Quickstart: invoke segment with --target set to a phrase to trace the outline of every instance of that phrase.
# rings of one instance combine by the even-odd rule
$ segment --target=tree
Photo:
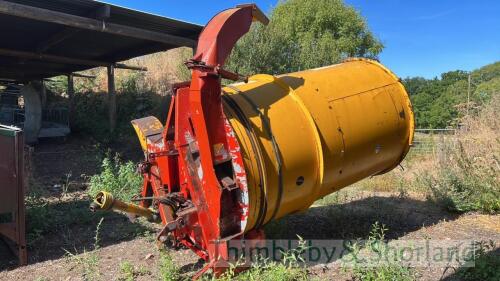
[[[406,89],[409,93],[412,101],[417,127],[422,128],[444,128],[450,126],[456,126],[463,114],[460,109],[465,108],[467,102],[468,80],[469,73],[461,70],[457,70],[441,74],[440,79],[436,78],[428,80],[420,77],[408,78],[403,80]],[[493,95],[500,93],[500,61],[471,72],[471,90],[470,101],[472,106],[480,106],[486,103],[491,99]]]
[[[383,46],[369,30],[363,17],[353,8],[344,4],[342,0],[289,0],[279,2],[270,15],[270,22],[269,26],[257,25],[252,26],[251,31],[241,39],[233,51],[228,62],[228,69],[247,75],[258,73],[280,74],[335,64],[348,57],[364,57],[375,58],[382,51]]]
[[[490,100],[493,95],[498,94],[500,93],[500,76],[497,76],[497,77],[479,84],[473,94],[473,98],[474,98],[483,103],[486,101]]]

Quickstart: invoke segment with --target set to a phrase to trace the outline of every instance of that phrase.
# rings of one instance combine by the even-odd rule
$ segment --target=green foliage
[[[94,222],[98,217],[88,211],[88,202],[81,201],[66,202],[62,204],[50,202],[34,197],[30,196],[26,198],[26,209],[27,235],[28,247],[32,247],[48,233],[54,232],[74,224],[88,224]],[[78,217],[78,221],[74,220]]]
[[[374,269],[364,268],[358,269],[354,271],[354,280],[367,281],[409,281],[416,280],[409,268],[405,267],[396,264],[392,264],[387,266],[378,267]]]
[[[309,280],[307,273],[307,271],[303,268],[295,266],[291,266],[283,263],[275,262],[264,262],[264,263],[253,265],[252,268],[242,273],[238,276],[231,276],[227,280],[252,280],[275,281],[290,281]]]
[[[134,281],[135,279],[135,270],[133,265],[129,261],[125,261],[120,264],[120,271],[122,274],[122,278],[121,276],[120,280],[127,281]]]
[[[49,82],[44,83],[47,89],[52,92],[57,93],[65,93],[67,92],[68,82],[67,76],[58,76],[51,78],[51,81]]]
[[[488,80],[477,85],[477,86],[474,92],[474,96],[480,101],[484,103],[491,99],[494,94],[500,92],[500,75],[496,77],[495,77],[490,80]]]
[[[442,204],[449,209],[457,212],[478,211],[486,213],[498,213],[500,209],[500,176],[498,162],[500,157],[499,134],[500,124],[499,120],[500,102],[500,92],[492,96],[491,101],[480,108],[478,115],[464,120],[466,128],[460,131],[452,138],[443,139],[438,147],[436,160],[432,168],[419,173],[416,183],[430,191],[430,199]]]
[[[307,249],[306,242],[299,236],[299,244],[297,248],[284,252],[281,261],[271,261],[267,259],[261,259],[256,262],[252,263],[249,269],[240,273],[236,273],[236,267],[241,265],[239,264],[233,264],[226,273],[219,278],[212,278],[212,280],[222,281],[239,280],[252,280],[275,281],[290,281],[309,280],[307,269],[300,263],[305,262],[301,256],[301,254]]]
[[[422,128],[444,128],[458,125],[460,116],[460,107],[463,108],[467,101],[468,81],[468,73],[464,71],[459,70],[443,73],[439,79],[425,79],[421,77],[407,78],[403,81],[412,101],[417,127]],[[471,86],[470,107],[474,109],[475,105],[480,105],[488,102],[494,94],[500,91],[500,61],[471,72]]]
[[[410,268],[402,266],[401,264],[397,262],[398,257],[391,257],[396,259],[394,260],[389,260],[385,263],[374,266],[361,265],[357,259],[359,257],[362,250],[361,246],[356,243],[354,243],[351,248],[354,265],[352,269],[352,275],[354,280],[367,281],[411,281],[416,280],[414,272]],[[365,250],[369,251],[368,255],[372,254],[376,256],[386,253],[387,242],[385,240],[385,234],[388,230],[385,225],[375,222],[372,226],[370,233],[368,237]]]
[[[109,143],[121,136],[134,136],[134,131],[130,123],[131,120],[151,115],[161,117],[162,106],[166,106],[161,102],[166,98],[149,91],[142,91],[139,83],[142,74],[132,72],[118,81],[117,90],[116,96],[117,121],[115,134],[111,134],[109,128],[109,122],[108,101],[109,95],[105,92],[94,92],[90,91],[82,92],[76,92],[73,99],[71,125],[73,131],[91,136],[100,142]]]
[[[147,269],[141,266],[142,267],[136,268],[132,263],[128,261],[123,261],[125,262],[120,263],[120,267],[121,277],[117,280],[124,281],[132,281],[136,280],[137,277],[147,275],[152,273]]]
[[[475,254],[473,267],[465,267],[460,269],[456,274],[461,279],[465,281],[474,281],[478,280],[487,281],[495,281],[500,280],[500,271],[498,270],[500,267],[500,250],[498,249],[493,241],[485,242],[483,241],[478,243]]]
[[[175,71],[180,81],[190,81],[191,79],[191,70],[183,63],[192,58],[193,52],[194,51],[189,48],[179,48],[179,58],[177,58],[177,64],[173,67],[175,67]]]
[[[439,168],[434,175],[429,172],[422,175],[419,182],[431,190],[431,199],[444,206],[451,211],[459,212],[478,211],[486,213],[496,213],[500,211],[500,186],[495,175],[496,171],[491,167],[483,167],[483,169],[477,169],[474,164],[475,161],[465,152],[459,141],[459,149],[445,148],[445,153],[448,157],[444,160],[439,162]]]
[[[163,251],[161,254],[159,263],[161,280],[166,281],[176,281],[181,279],[181,277],[180,268],[176,265],[171,256],[168,252]]]
[[[285,73],[334,64],[348,57],[376,57],[381,51],[383,46],[373,35],[369,30],[363,17],[353,8],[344,4],[342,0],[289,0],[279,2],[270,15],[270,24],[266,26],[254,24],[249,33],[242,38],[234,49],[228,62],[228,68],[243,74],[268,73],[274,74]]]
[[[94,137],[97,140],[106,143],[112,142],[114,139],[124,135],[130,136],[134,135],[134,131],[130,123],[131,120],[151,115],[159,116],[160,114],[163,97],[157,95],[151,92],[146,92],[142,93],[138,91],[137,80],[139,76],[132,74],[121,80],[121,91],[117,93],[117,126],[115,134],[110,133],[109,128],[108,93],[80,92],[75,93],[73,101],[73,111],[72,130],[84,134]]]
[[[106,157],[102,163],[102,172],[91,177],[88,192],[92,198],[96,196],[98,192],[103,191],[111,192],[115,198],[127,201],[131,200],[133,196],[137,194],[143,182],[142,176],[136,172],[136,167],[134,163],[130,161],[125,163],[122,162],[117,154],[114,158]]]

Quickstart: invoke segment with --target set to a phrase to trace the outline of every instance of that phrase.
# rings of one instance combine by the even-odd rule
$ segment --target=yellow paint
[[[395,75],[376,61],[364,59],[350,59],[341,64],[274,77],[269,75],[256,75],[249,78],[249,82],[236,84],[224,88],[225,96],[224,109],[241,145],[249,184],[249,217],[246,230],[254,228],[263,198],[268,199],[264,222],[295,212],[307,209],[316,200],[362,179],[389,171],[400,163],[408,151],[413,138],[414,119],[409,98],[403,86]],[[283,192],[279,201],[278,162],[282,161]],[[245,128],[245,119],[252,125]],[[275,208],[278,212],[273,218]],[[262,181],[263,189],[258,186]]]
[[[160,135],[163,130],[163,125],[156,117],[150,116],[144,118],[133,120],[131,122],[134,129],[140,141],[141,146],[144,152],[148,151],[147,150],[147,142],[149,137],[155,135]]]
[[[157,221],[159,217],[153,210],[137,205],[130,203],[126,203],[122,201],[115,199],[112,194],[104,191],[100,191],[96,196],[93,203],[97,206],[102,210],[110,210],[121,211],[133,215],[144,217],[151,221]]]

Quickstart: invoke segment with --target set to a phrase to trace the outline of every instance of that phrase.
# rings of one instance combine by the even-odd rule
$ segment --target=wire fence
[[[412,150],[414,154],[432,154],[434,155],[440,151],[441,151],[444,145],[451,146],[453,147],[457,145],[456,129],[416,129],[415,132]]]

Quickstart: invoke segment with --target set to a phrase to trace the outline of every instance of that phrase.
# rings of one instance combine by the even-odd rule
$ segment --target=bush
[[[117,93],[117,119],[116,130],[114,134],[110,134],[109,127],[108,94],[102,92],[98,93],[90,92],[76,93],[73,100],[73,117],[71,121],[73,130],[82,134],[91,136],[97,140],[105,143],[109,143],[122,136],[130,136],[134,135],[134,130],[130,123],[131,120],[148,116],[153,115],[161,118],[161,115],[165,115],[162,111],[162,107],[167,107],[163,101],[168,97],[162,97],[150,92],[137,92],[135,84],[136,82],[131,75],[131,80],[124,81],[123,91]]]
[[[95,197],[99,191],[106,191],[112,193],[115,198],[127,201],[131,200],[133,196],[137,194],[143,183],[142,176],[138,174],[134,163],[130,161],[125,163],[121,161],[118,155],[113,158],[106,157],[103,161],[102,164],[103,171],[99,174],[91,177],[88,192],[91,197]]]
[[[455,150],[448,151],[449,155],[449,160],[454,161],[452,165],[440,163],[438,172],[435,178],[426,174],[426,180],[431,192],[431,198],[446,207],[450,210],[459,212],[478,211],[486,213],[497,213],[500,209],[500,194],[498,184],[494,176],[488,175],[488,171],[484,169],[476,170],[471,163],[471,159],[463,152],[462,144],[460,144],[461,149],[457,151]]]
[[[442,204],[449,209],[457,212],[478,211],[486,213],[498,213],[500,209],[500,127],[499,115],[500,105],[500,95],[496,95],[489,104],[484,107],[478,116],[469,118],[464,120],[464,127],[458,133],[455,140],[445,140],[432,167],[420,175],[418,182],[430,191],[429,197],[433,200]]]

